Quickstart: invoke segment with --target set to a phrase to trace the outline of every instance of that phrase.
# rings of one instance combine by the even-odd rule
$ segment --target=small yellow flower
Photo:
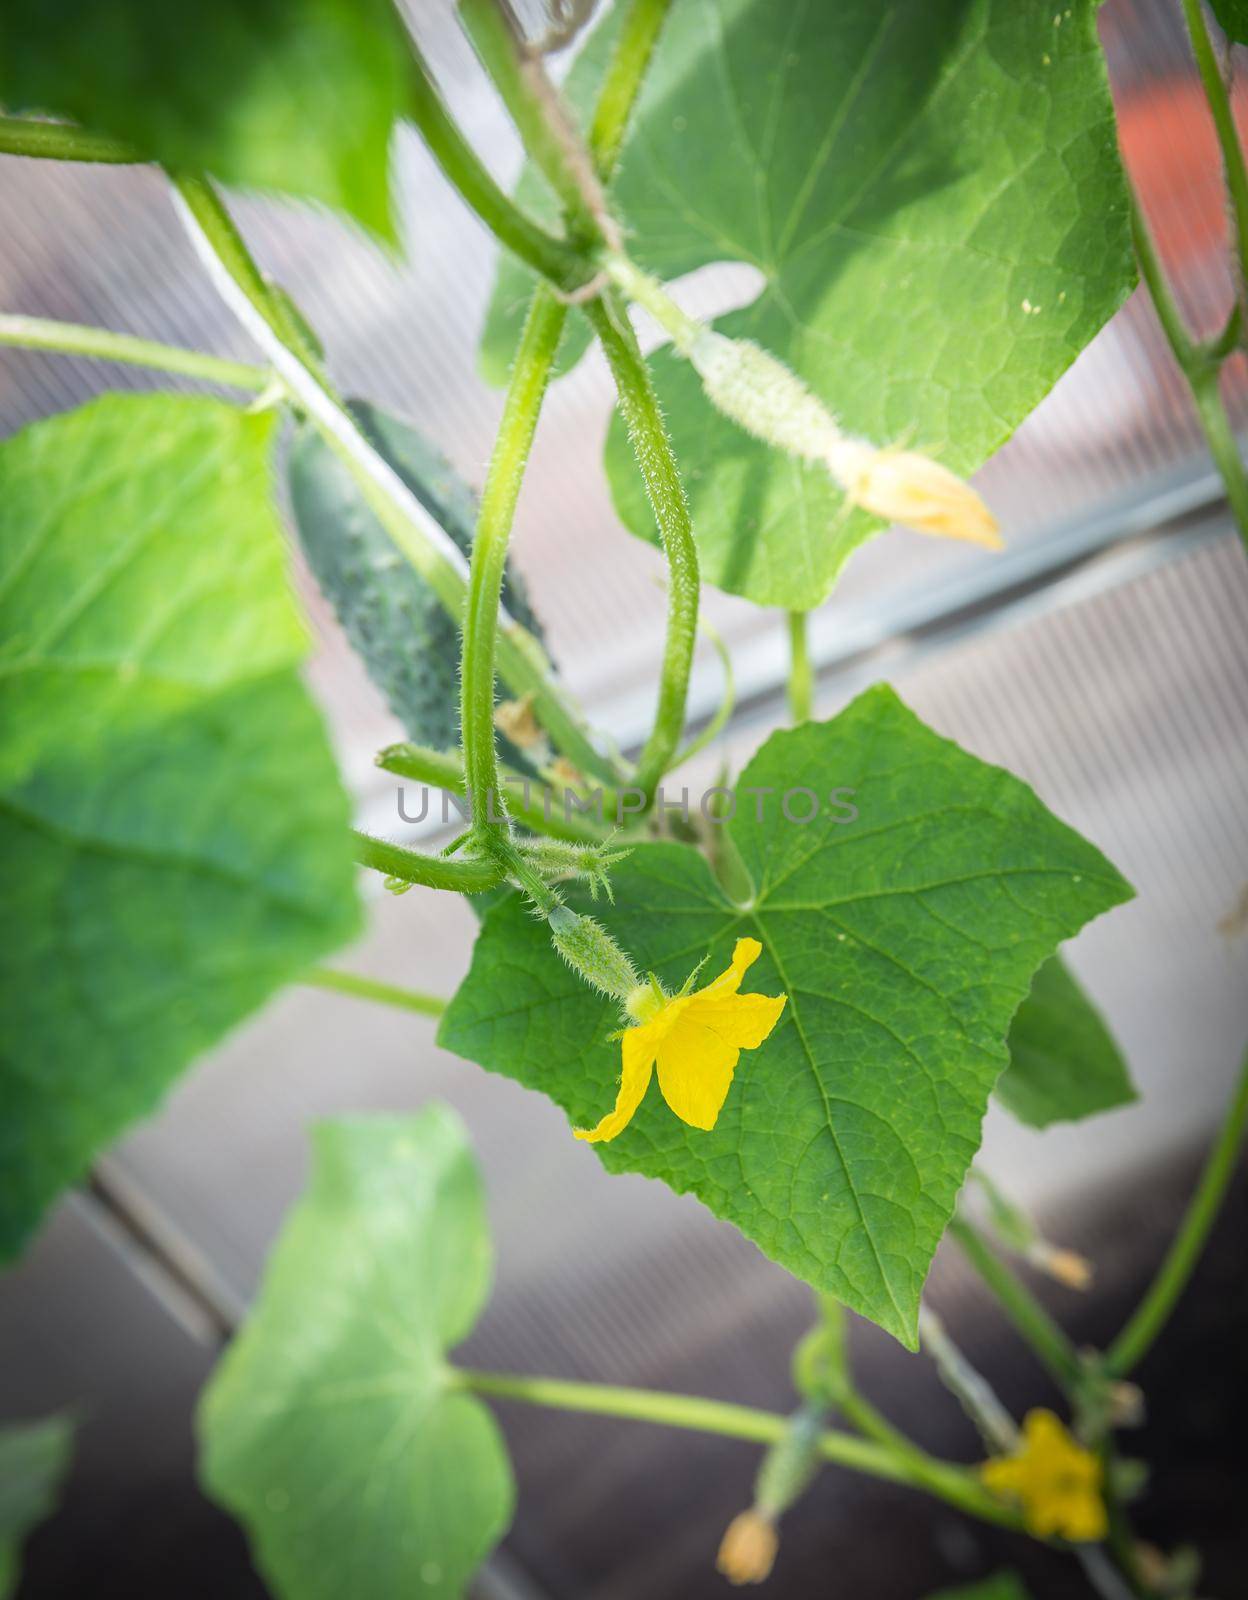
[[[713,1128],[730,1087],[741,1049],[756,1049],[768,1037],[780,1016],[787,998],[738,993],[744,973],[763,951],[757,939],[737,939],[730,967],[702,990],[669,998],[654,984],[637,987],[625,1005],[635,1024],[622,1034],[622,1075],[615,1107],[592,1129],[575,1129],[576,1138],[598,1143],[615,1138],[631,1120],[646,1093],[656,1061],[661,1092],[669,1107],[685,1122],[704,1131]]]
[[[1106,1537],[1107,1517],[1101,1492],[1102,1466],[1097,1456],[1077,1443],[1053,1412],[1036,1408],[1025,1417],[1022,1444],[1013,1456],[990,1459],[979,1469],[983,1482],[992,1492],[1010,1496],[1020,1501],[1028,1530],[1040,1538],[1056,1535],[1075,1542],[1097,1541]]]
[[[754,1508],[738,1514],[729,1525],[720,1544],[716,1563],[718,1571],[734,1586],[762,1583],[770,1575],[778,1548],[778,1534],[773,1521]]]
[[[877,449],[859,440],[840,439],[831,447],[828,463],[852,502],[877,515],[922,533],[962,540],[996,550],[1002,547],[997,520],[977,493],[952,471],[919,452],[897,449]]]

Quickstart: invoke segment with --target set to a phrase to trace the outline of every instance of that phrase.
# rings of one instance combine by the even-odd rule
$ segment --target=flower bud
[[[872,513],[922,533],[958,539],[995,549],[1002,548],[997,521],[977,493],[953,472],[928,457],[912,451],[877,448],[860,440],[841,438],[834,443],[826,457],[829,468],[852,502]]]
[[[729,1525],[720,1544],[716,1563],[718,1571],[734,1586],[762,1583],[770,1574],[778,1548],[778,1533],[772,1521],[753,1508],[737,1515]]]
[[[580,977],[593,988],[620,1000],[626,1000],[639,986],[638,976],[628,957],[607,931],[592,919],[560,906],[547,918],[554,947]]]

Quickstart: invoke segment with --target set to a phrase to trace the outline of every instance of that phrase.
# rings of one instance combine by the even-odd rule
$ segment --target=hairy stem
[[[501,243],[538,273],[564,291],[572,291],[586,283],[593,274],[593,266],[582,253],[540,227],[499,187],[448,111],[413,42],[413,66],[409,105],[412,118],[446,177]]]
[[[353,830],[354,858],[358,864],[410,884],[470,894],[492,888],[504,878],[504,868],[493,860],[461,860],[439,856],[430,856],[358,831]]]
[[[1248,274],[1248,170],[1235,123],[1232,106],[1203,13],[1201,0],[1181,0],[1193,52],[1220,146],[1238,259],[1238,271],[1233,274],[1235,281],[1242,286]]]
[[[1192,340],[1165,275],[1137,195],[1131,194],[1131,221],[1137,260],[1162,328],[1175,359],[1189,385],[1213,461],[1220,474],[1242,539],[1248,547],[1248,477],[1219,390],[1219,371],[1223,355],[1218,354],[1221,341],[1208,348]]]
[[[460,15],[466,31],[509,112],[528,154],[544,175],[562,203],[573,238],[597,246],[613,230],[595,163],[561,98],[549,80],[540,57],[527,51],[508,0],[460,0]]]
[[[996,1255],[973,1226],[956,1216],[949,1226],[950,1235],[955,1238],[970,1262],[999,1303],[1008,1318],[1045,1367],[1064,1389],[1071,1390],[1082,1376],[1078,1356],[1066,1336],[1028,1289]]]
[[[499,764],[499,775],[507,800],[507,808],[519,824],[531,832],[574,843],[600,844],[609,830],[584,814],[555,808],[550,802],[555,791]],[[384,749],[375,760],[382,770],[447,792],[461,798],[468,794],[462,758],[458,754],[441,752],[408,743],[401,743]],[[609,799],[613,806],[615,797],[604,792],[604,813]],[[533,796],[538,789],[545,798],[540,802]]]
[[[586,309],[603,347],[615,380],[619,404],[661,536],[668,565],[668,618],[658,702],[652,730],[638,761],[637,783],[649,804],[664,773],[671,767],[683,729],[689,679],[696,640],[699,594],[698,556],[688,505],[648,369],[622,305],[616,295],[603,296]]]
[[[143,366],[210,383],[260,393],[274,380],[266,368],[237,362],[139,337],[89,326],[36,317],[0,314],[0,345],[87,357],[130,365]]]
[[[501,795],[495,744],[494,709],[497,620],[509,541],[518,497],[544,396],[564,323],[564,310],[549,291],[540,290],[533,298],[514,364],[503,413],[484,486],[473,545],[462,644],[461,669],[461,722],[465,779],[473,804],[472,830],[484,841],[496,843],[509,837]],[[497,798],[502,823],[491,815]]]
[[[788,682],[788,701],[791,721],[796,725],[810,719],[813,699],[813,672],[809,649],[807,613],[803,611],[790,611],[787,618],[790,649],[790,668]]]
[[[600,181],[609,181],[616,164],[639,87],[673,0],[633,0],[620,29],[611,64],[604,80],[590,126],[589,145]]]
[[[1246,1052],[1233,1098],[1179,1229],[1154,1280],[1141,1303],[1106,1354],[1106,1371],[1121,1378],[1136,1367],[1166,1324],[1198,1260],[1234,1172],[1248,1123],[1248,1056]]]
[[[381,981],[327,968],[317,967],[304,974],[301,981],[306,985],[366,1000],[374,1001],[435,1018],[442,1015],[448,1003],[444,998],[392,985]]]
[[[791,1418],[746,1406],[681,1394],[548,1378],[452,1369],[452,1380],[476,1393],[559,1409],[649,1422],[771,1445],[782,1439],[790,1425]],[[869,1475],[922,1488],[979,1518],[1010,1527],[1018,1523],[1011,1510],[987,1494],[966,1470],[928,1457],[924,1477],[919,1477],[912,1462],[880,1444],[843,1432],[828,1430],[819,1435],[819,1453],[822,1459]]]

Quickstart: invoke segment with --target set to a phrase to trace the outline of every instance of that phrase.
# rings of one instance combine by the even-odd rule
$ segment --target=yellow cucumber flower
[[[1102,1464],[1095,1454],[1079,1444],[1052,1412],[1035,1408],[1025,1417],[1021,1447],[1011,1456],[991,1459],[980,1468],[981,1479],[990,1490],[1019,1500],[1028,1531],[1043,1539],[1055,1535],[1075,1542],[1098,1541],[1107,1535],[1107,1516],[1102,1493]]]
[[[575,1129],[576,1138],[596,1143],[613,1139],[628,1125],[646,1093],[656,1061],[661,1092],[669,1107],[686,1123],[703,1130],[713,1129],[729,1089],[741,1050],[759,1047],[775,1027],[788,997],[738,993],[744,973],[763,951],[757,939],[737,939],[730,967],[703,989],[667,997],[655,983],[635,988],[625,1005],[635,1024],[622,1033],[622,1075],[615,1107],[592,1129]]]

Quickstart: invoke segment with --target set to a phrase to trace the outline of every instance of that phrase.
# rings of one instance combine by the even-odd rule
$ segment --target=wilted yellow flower
[[[546,748],[546,736],[533,712],[534,693],[529,691],[517,700],[503,700],[496,705],[493,718],[495,727],[520,750],[533,751]]]
[[[655,981],[632,990],[625,1007],[635,1024],[622,1034],[622,1076],[615,1106],[593,1129],[575,1129],[576,1138],[596,1143],[614,1138],[629,1124],[646,1093],[656,1062],[661,1093],[670,1108],[685,1122],[704,1131],[714,1127],[730,1086],[741,1050],[759,1047],[777,1023],[787,998],[738,993],[744,973],[763,951],[757,939],[737,939],[730,967],[702,990],[667,997]]]
[[[749,1509],[736,1516],[726,1530],[719,1548],[716,1564],[719,1571],[733,1586],[761,1583],[770,1575],[778,1548],[778,1534],[773,1522],[755,1509]]]
[[[1019,1500],[1028,1530],[1040,1538],[1056,1535],[1075,1542],[1098,1541],[1107,1533],[1107,1515],[1101,1491],[1103,1472],[1099,1457],[1079,1444],[1052,1412],[1036,1408],[1025,1417],[1021,1447],[1011,1456],[990,1459],[979,1469],[982,1480],[991,1491]]]
[[[863,441],[844,438],[832,445],[827,464],[851,501],[874,514],[923,533],[967,541],[993,549],[1002,548],[997,520],[977,493],[952,471],[921,453],[905,450],[875,447]]]
[[[1092,1282],[1094,1271],[1093,1264],[1085,1257],[1070,1249],[1053,1246],[1042,1240],[1037,1240],[1028,1253],[1028,1259],[1038,1268],[1068,1288],[1081,1291],[1087,1290]]]

